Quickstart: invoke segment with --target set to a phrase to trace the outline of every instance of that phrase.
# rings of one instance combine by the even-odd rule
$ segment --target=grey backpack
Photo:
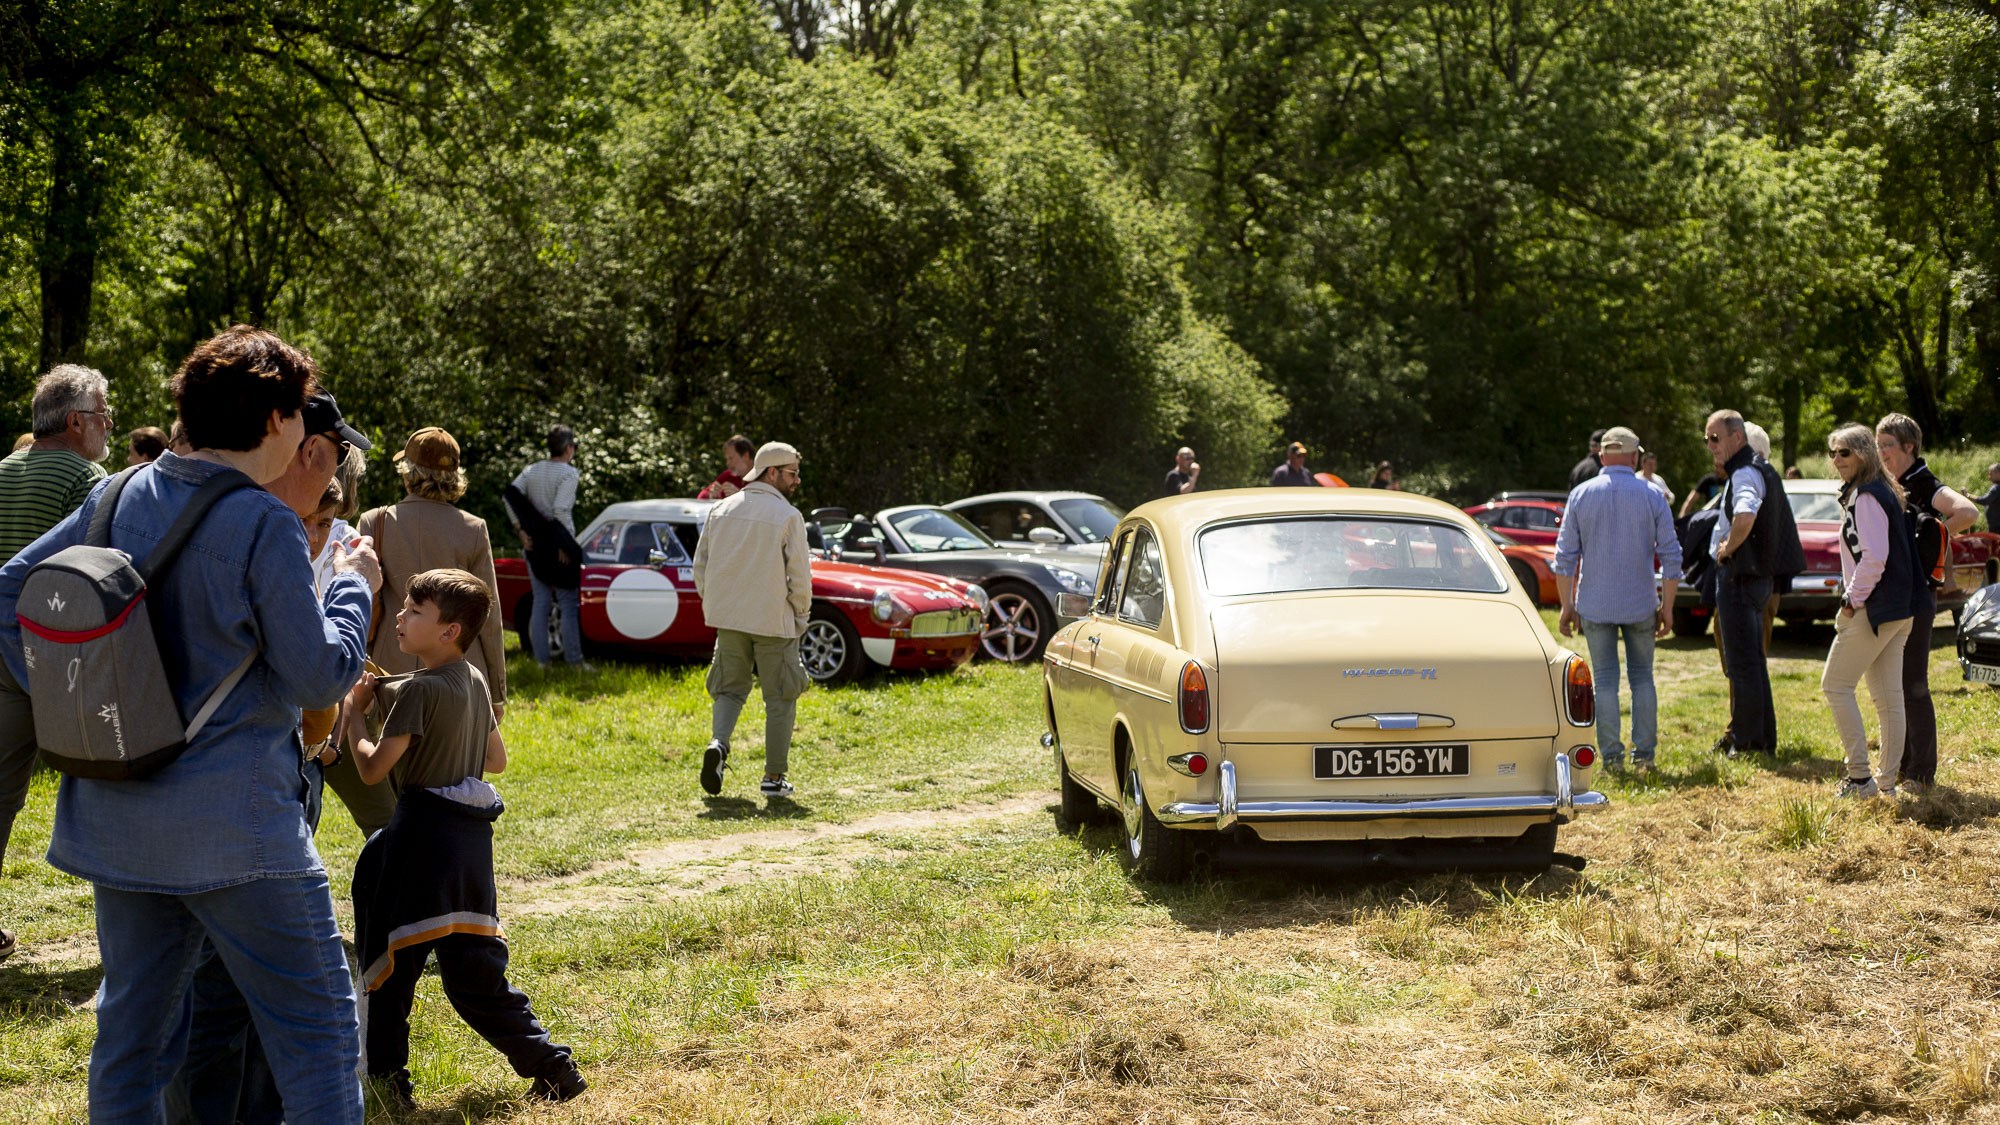
[[[38,747],[50,767],[73,776],[104,779],[144,778],[176,760],[247,671],[257,652],[237,666],[191,720],[184,719],[172,691],[148,611],[147,593],[171,565],[210,507],[227,492],[256,485],[240,472],[222,471],[203,483],[147,558],[135,565],[128,554],[109,545],[112,518],[120,495],[142,466],[118,474],[101,495],[83,543],[60,550],[29,569],[17,605]]]

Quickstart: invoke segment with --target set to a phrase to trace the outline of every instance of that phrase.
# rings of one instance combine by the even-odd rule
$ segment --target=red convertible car
[[[906,670],[948,670],[966,662],[978,651],[988,598],[979,586],[939,575],[815,559],[811,563],[814,596],[810,620],[801,641],[801,661],[812,680],[826,685],[854,680],[875,666]],[[693,579],[692,556],[712,501],[644,500],[610,505],[577,537],[585,552],[580,595],[582,635],[587,646],[696,658],[711,654],[716,631],[706,626]],[[528,644],[532,600],[526,565],[521,558],[496,559],[500,609]]]

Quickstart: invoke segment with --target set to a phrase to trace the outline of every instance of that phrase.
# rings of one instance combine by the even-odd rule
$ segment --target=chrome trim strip
[[[1177,704],[1177,700],[1167,695],[1155,691],[1142,688],[1129,681],[1115,680],[1073,663],[1062,666],[1073,673],[1096,680],[1112,688],[1127,691],[1135,695],[1162,703]]]
[[[1451,728],[1455,726],[1455,720],[1447,716],[1425,713],[1373,713],[1346,716],[1333,720],[1331,726],[1335,729],[1366,729],[1403,730],[1427,728]]]
[[[1239,811],[1237,802],[1235,768],[1232,762],[1226,760],[1219,764],[1218,776],[1219,798],[1216,815],[1216,827],[1218,831],[1226,831],[1234,827],[1238,820]]]
[[[1460,819],[1505,816],[1544,816],[1566,824],[1576,812],[1602,810],[1610,805],[1607,795],[1594,791],[1572,792],[1568,755],[1560,753],[1557,757],[1557,794],[1380,801],[1315,799],[1238,803],[1234,763],[1224,760],[1218,768],[1219,802],[1170,802],[1159,807],[1155,815],[1164,824],[1188,824],[1212,819],[1220,832],[1243,822],[1333,821],[1344,822],[1395,819]]]

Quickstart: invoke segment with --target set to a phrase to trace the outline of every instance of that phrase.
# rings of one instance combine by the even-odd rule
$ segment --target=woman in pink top
[[[1841,533],[1842,605],[1835,619],[1836,634],[1823,671],[1822,686],[1845,751],[1848,775],[1837,792],[1840,797],[1865,798],[1896,795],[1896,779],[1906,737],[1902,675],[1903,648],[1910,632],[1916,578],[1913,545],[1904,519],[1901,489],[1884,470],[1872,429],[1852,424],[1835,432],[1829,440],[1831,458],[1845,485],[1841,494],[1843,517]],[[1866,730],[1856,696],[1856,686],[1865,675],[1880,723],[1880,763],[1871,775]]]

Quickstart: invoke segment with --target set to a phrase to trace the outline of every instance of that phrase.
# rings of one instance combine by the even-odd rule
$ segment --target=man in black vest
[[[1777,744],[1776,718],[1762,641],[1763,611],[1778,578],[1802,572],[1804,561],[1796,526],[1779,478],[1768,462],[1754,458],[1741,414],[1733,410],[1719,410],[1707,419],[1705,437],[1718,475],[1724,480],[1722,511],[1711,552],[1718,565],[1716,622],[1725,650],[1726,671],[1732,687],[1730,756],[1752,751],[1775,754]]]

